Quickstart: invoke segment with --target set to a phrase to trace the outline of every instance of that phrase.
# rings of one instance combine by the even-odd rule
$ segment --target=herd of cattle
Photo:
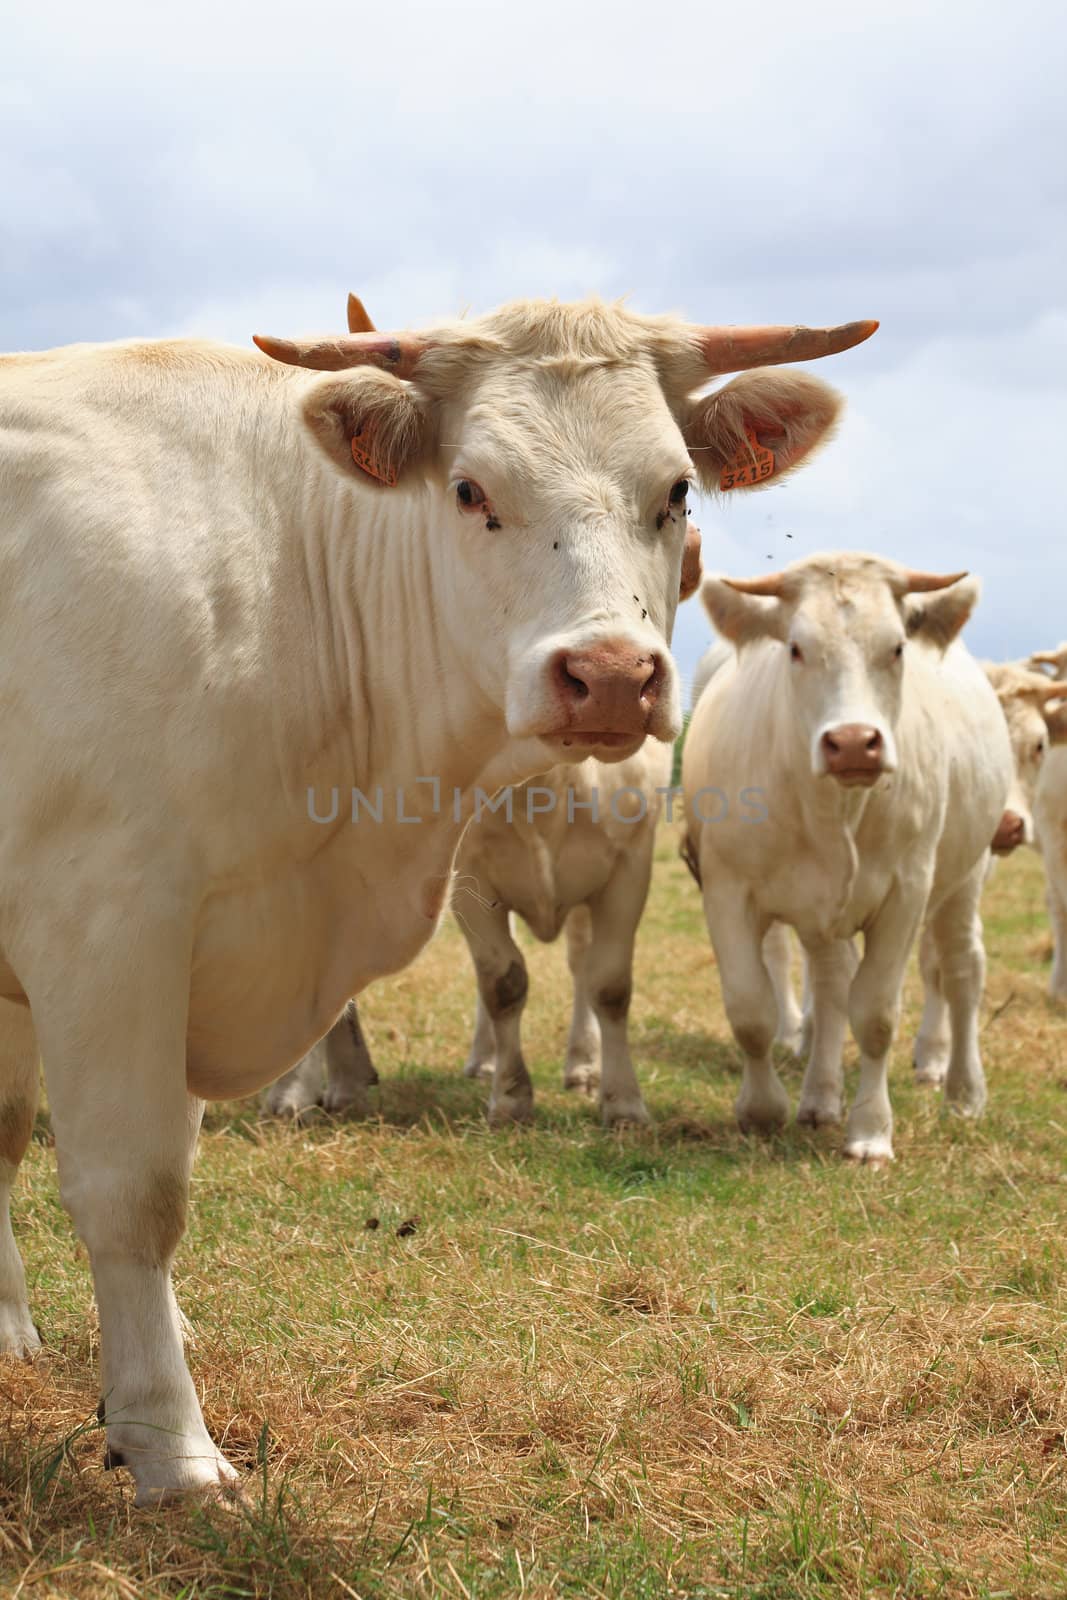
[[[893,1157],[886,1071],[906,961],[919,928],[925,1007],[913,1054],[917,1081],[945,1087],[947,1103],[966,1116],[982,1111],[985,1088],[977,1040],[984,965],[978,902],[993,860],[1026,843],[1045,850],[1056,953],[1050,992],[1067,1001],[1067,645],[1011,664],[976,663],[956,636],[978,598],[975,580],[910,573],[881,558],[842,552],[810,558],[766,579],[705,579],[703,601],[724,639],[708,648],[693,678],[694,713],[684,753],[682,855],[700,887],[731,1027],[745,1061],[736,1117],[743,1129],[780,1127],[791,1109],[770,1054],[774,1042],[808,1059],[796,1120],[814,1126],[842,1120],[842,1054],[849,1022],[861,1051],[860,1081],[843,1148],[849,1158],[879,1162]],[[477,980],[477,1011],[466,1073],[490,1079],[489,1122],[524,1121],[532,1115],[532,1088],[519,1043],[528,974],[509,922],[514,913],[545,943],[565,929],[574,1003],[563,1073],[564,1088],[598,1093],[604,1124],[649,1121],[625,1037],[635,935],[649,889],[656,825],[674,798],[664,746],[651,740],[626,763],[561,765],[505,796],[467,827],[456,856],[452,907],[468,944]],[[363,1116],[377,1078],[353,999],[326,1038],[262,1095],[264,1114],[300,1118],[316,1108]],[[800,935],[806,968],[803,1010],[793,992],[788,926]],[[859,932],[877,957],[857,986]]]
[[[5,769],[0,814],[0,1351],[27,1355],[39,1346],[7,1202],[32,1129],[43,1060],[63,1200],[90,1254],[101,1332],[101,1406],[110,1463],[132,1471],[139,1505],[233,1484],[237,1476],[207,1432],[186,1363],[171,1276],[204,1102],[267,1090],[272,1108],[298,1110],[322,1092],[333,1109],[363,1109],[374,1073],[351,996],[410,962],[436,929],[451,891],[478,973],[478,1015],[467,1071],[492,1074],[491,1119],[528,1118],[533,1098],[519,1039],[527,976],[508,913],[548,940],[565,927],[575,995],[564,1081],[599,1097],[605,1123],[647,1121],[627,1038],[633,952],[682,704],[669,646],[677,604],[700,585],[700,538],[688,517],[689,488],[741,493],[780,481],[829,436],[841,402],[832,388],[782,364],[842,353],[874,333],[870,321],[832,329],[704,327],[606,305],[527,301],[418,335],[378,333],[354,302],[347,337],[257,340],[257,353],[196,340],[126,342],[0,357],[0,575]],[[985,1096],[976,1032],[984,964],[977,904],[992,850],[1038,837],[1049,868],[1056,992],[1067,992],[1067,796],[1057,688],[1036,667],[979,670],[958,636],[978,597],[975,579],[912,571],[874,555],[817,555],[761,580],[705,579],[701,596],[723,643],[708,659],[683,753],[684,854],[701,887],[730,1023],[745,1062],[737,1115],[746,1127],[778,1125],[790,1108],[770,1055],[774,1038],[812,1043],[797,1116],[812,1124],[841,1118],[841,1049],[850,1023],[862,1058],[844,1149],[863,1161],[892,1155],[886,1067],[907,956],[919,931],[927,1000],[916,1063],[962,1113],[977,1114]],[[789,927],[804,945],[808,997],[804,1022],[789,982]]]

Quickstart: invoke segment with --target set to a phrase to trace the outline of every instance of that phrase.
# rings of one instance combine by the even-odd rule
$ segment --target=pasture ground
[[[210,1107],[195,1176],[193,1219],[177,1265],[179,1298],[196,1331],[190,1360],[212,1431],[250,1478],[246,1506],[133,1513],[124,1473],[103,1474],[88,1268],[60,1207],[44,1118],[22,1175],[15,1217],[46,1349],[34,1363],[0,1362],[0,1593],[6,1597],[278,1596],[630,1597],[1061,1597],[1067,1594],[1067,1029],[1045,998],[1048,946],[1039,863],[1029,854],[1002,865],[987,895],[988,982],[983,1039],[992,1100],[979,1127],[941,1119],[937,1097],[912,1085],[907,1046],[918,1016],[914,973],[894,1068],[898,1163],[886,1172],[845,1167],[832,1132],[745,1139],[731,1122],[737,1075],[697,898],[664,828],[649,911],[640,935],[632,1041],[656,1127],[610,1135],[558,1085],[569,998],[563,950],[533,948],[526,1040],[539,1098],[535,1128],[490,1135],[481,1118],[486,1089],[460,1076],[473,994],[465,949],[449,925],[415,967],[364,997],[364,1022],[382,1077],[379,1119],[362,1126],[263,1127],[248,1104]]]

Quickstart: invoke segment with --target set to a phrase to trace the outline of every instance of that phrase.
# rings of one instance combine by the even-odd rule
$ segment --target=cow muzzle
[[[820,741],[820,750],[824,771],[844,787],[872,787],[887,769],[887,757],[884,737],[878,729],[868,724],[849,723],[836,726],[825,731]]]
[[[1007,808],[1003,813],[994,835],[991,846],[993,853],[997,855],[1007,855],[1026,842],[1026,821],[1020,814]]]
[[[607,639],[584,648],[559,650],[547,663],[552,701],[558,715],[557,724],[541,736],[566,748],[577,746],[616,749],[631,747],[649,733],[667,688],[668,668],[660,652],[621,640]]]

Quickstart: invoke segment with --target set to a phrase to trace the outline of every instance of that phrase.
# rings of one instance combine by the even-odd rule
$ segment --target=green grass
[[[178,1296],[196,1331],[190,1359],[211,1428],[250,1480],[245,1506],[133,1514],[123,1474],[102,1473],[89,1274],[60,1205],[43,1121],[18,1187],[15,1221],[47,1350],[34,1364],[0,1363],[0,1594],[39,1596],[471,1596],[740,1597],[762,1600],[848,1596],[1059,1597],[1067,1594],[1067,1034],[1044,994],[1048,950],[1039,863],[1027,856],[1003,864],[988,892],[984,1047],[991,1105],[977,1128],[941,1116],[937,1097],[911,1083],[907,1047],[918,1017],[913,973],[893,1075],[897,1163],[882,1173],[844,1165],[834,1132],[742,1138],[732,1123],[737,1074],[697,895],[665,827],[639,950],[632,1025],[634,1052],[655,1124],[650,1131],[603,1134],[591,1107],[559,1089],[569,993],[563,951],[527,944],[532,982],[524,1036],[539,1098],[534,1128],[490,1134],[483,1121],[484,1087],[461,1076],[474,993],[461,940],[449,925],[414,967],[365,996],[362,1015],[382,1079],[377,1120],[357,1127],[265,1128],[247,1104],[210,1107],[195,1173],[192,1223],[177,1265]],[[786,1061],[782,1070],[795,1096],[800,1068]]]

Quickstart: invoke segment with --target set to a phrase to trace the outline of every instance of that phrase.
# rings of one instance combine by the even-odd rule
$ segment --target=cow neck
[[[859,855],[856,837],[872,791],[860,788],[844,789],[830,778],[817,778],[811,772],[810,744],[794,719],[790,718],[790,755],[788,769],[797,776],[796,800],[801,809],[808,846],[823,864],[825,880],[833,886],[836,909],[832,917],[835,922],[846,915],[859,870]]]
[[[508,741],[503,715],[468,678],[459,645],[452,637],[440,553],[449,534],[434,526],[432,493],[426,488],[384,490],[350,488],[326,470],[314,490],[304,523],[302,579],[312,596],[312,614],[324,619],[312,650],[305,652],[304,691],[321,709],[312,720],[301,773],[315,772],[314,782],[353,788],[372,796],[381,785],[394,809],[396,788],[403,788],[407,812],[453,825],[452,794],[472,791],[484,769],[504,756]],[[433,786],[418,779],[438,779],[440,800],[435,810]]]

